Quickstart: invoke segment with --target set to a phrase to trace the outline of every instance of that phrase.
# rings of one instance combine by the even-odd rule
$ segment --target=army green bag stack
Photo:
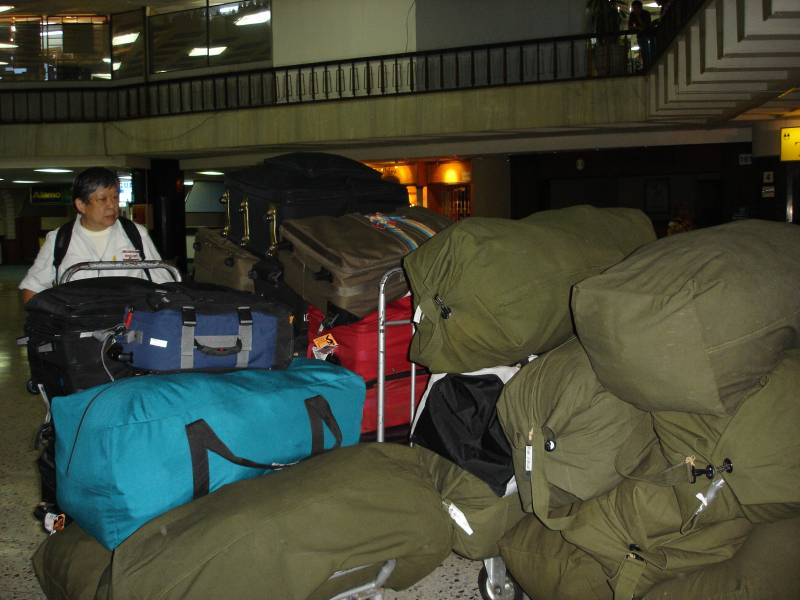
[[[492,218],[468,218],[446,229],[405,257],[403,265],[411,286],[416,306],[422,315],[411,344],[410,357],[437,373],[464,373],[484,368],[510,364],[556,347],[572,335],[573,330],[569,308],[570,287],[575,283],[596,274],[617,263],[638,247],[655,239],[652,223],[640,210],[619,208],[599,209],[587,205],[536,213],[525,219],[516,221]]]
[[[645,410],[667,410],[706,414],[731,414],[742,397],[779,363],[783,349],[799,345],[800,336],[800,229],[792,224],[747,220],[669,237],[644,247],[603,274],[577,284],[573,290],[572,305],[577,332],[603,385],[610,391]]]
[[[38,550],[33,560],[36,573],[48,598],[78,600],[94,598],[161,599],[279,598],[283,600],[325,599],[370,580],[388,559],[398,561],[386,586],[399,590],[416,582],[437,567],[451,551],[452,521],[413,449],[393,444],[375,444],[350,447],[326,453],[274,474],[237,483],[171,511],[146,524],[111,553],[72,524],[65,531],[51,536]]]
[[[481,560],[499,555],[498,541],[525,515],[520,504],[520,498],[516,493],[499,498],[485,482],[452,462],[421,446],[415,446],[420,463],[429,474],[434,487],[438,490],[442,497],[442,501],[448,508],[452,505],[461,514],[468,529],[460,525],[454,519],[453,530],[453,550],[462,556],[475,560]]]
[[[606,391],[599,382],[580,343],[573,337],[557,348],[541,356],[524,367],[504,388],[498,403],[498,415],[502,426],[512,445],[516,480],[525,510],[536,514],[547,525],[557,529],[560,519],[551,515],[549,510],[598,496],[614,488],[622,479],[616,468],[617,458],[624,446],[626,453],[639,454],[655,441],[650,415]]]
[[[501,552],[515,578],[534,596],[566,598],[705,598],[744,597],[795,598],[800,577],[775,566],[792,562],[752,550],[783,539],[771,522],[793,523],[800,515],[800,404],[797,393],[800,388],[800,228],[780,223],[746,221],[668,238],[643,247],[605,273],[583,280],[573,288],[572,306],[577,332],[596,376],[575,376],[566,368],[547,368],[549,354],[564,362],[569,343],[537,359],[506,386],[499,411],[509,436],[524,433],[526,410],[534,433],[529,464],[533,479],[531,505],[538,518],[525,518],[500,542]],[[552,427],[542,428],[547,419],[559,420],[558,410],[548,410],[547,399],[556,396],[555,407],[560,408],[558,380],[566,397],[587,387],[587,381],[648,414],[652,424],[633,428],[615,454],[608,453],[620,482],[604,495],[560,506],[553,502],[551,472],[555,465],[535,441],[558,437]],[[608,425],[597,429],[575,422],[576,434],[584,433],[586,447],[621,433]],[[551,485],[550,495],[537,486],[537,477]],[[744,596],[742,590],[765,590],[766,595]],[[737,584],[725,584],[720,579],[735,573]],[[744,555],[750,564],[736,572]],[[546,551],[526,546],[547,544]],[[592,481],[591,467],[584,474]]]

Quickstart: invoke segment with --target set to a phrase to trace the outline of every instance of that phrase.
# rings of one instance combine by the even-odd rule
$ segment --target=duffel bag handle
[[[237,338],[235,345],[228,347],[213,347],[202,344],[195,337],[194,342],[195,348],[204,354],[211,356],[224,356],[235,355],[242,351],[243,345],[241,338]]]
[[[193,485],[193,498],[196,499],[208,494],[210,485],[209,452],[213,452],[232,463],[246,467],[262,469],[277,470],[297,463],[259,463],[235,455],[217,435],[204,419],[199,419],[185,426],[191,458]],[[304,405],[308,415],[311,437],[310,456],[325,452],[323,425],[326,425],[334,437],[334,444],[330,449],[340,448],[343,439],[341,430],[328,402],[323,396],[319,395],[304,400]]]

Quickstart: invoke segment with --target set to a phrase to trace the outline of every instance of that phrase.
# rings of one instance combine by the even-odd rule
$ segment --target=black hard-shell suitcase
[[[77,280],[43,291],[32,298],[26,305],[26,319],[24,327],[26,337],[32,389],[36,390],[40,383],[49,397],[65,395],[131,374],[129,366],[110,358],[109,353],[112,341],[104,332],[122,323],[125,308],[133,299],[143,296],[154,289],[157,285],[143,279],[128,277],[106,277]]]
[[[279,226],[285,220],[316,216],[337,216],[354,212],[388,212],[408,204],[408,196],[405,187],[393,182],[382,180],[380,173],[360,163],[341,156],[323,153],[292,153],[265,160],[263,164],[226,174],[223,201],[226,205],[226,227],[223,234],[229,239],[259,255],[274,254],[279,237]]]

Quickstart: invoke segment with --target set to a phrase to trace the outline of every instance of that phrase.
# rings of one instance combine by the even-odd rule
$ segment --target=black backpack
[[[53,264],[56,270],[56,280],[58,276],[58,269],[67,251],[72,236],[73,224],[71,221],[59,227],[56,235]],[[120,216],[118,219],[122,226],[127,236],[138,252],[143,261],[145,256],[142,238],[134,222],[124,217]],[[145,270],[148,280],[152,280],[149,271]]]

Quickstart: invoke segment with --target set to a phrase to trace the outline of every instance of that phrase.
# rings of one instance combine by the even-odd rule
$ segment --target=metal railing
[[[114,82],[70,87],[0,88],[0,123],[89,122],[130,119],[314,102],[378,97],[618,76],[636,75],[642,71],[637,53],[631,49],[636,36],[624,32],[604,38],[588,35],[572,36],[371,57],[208,75],[131,83]]]

